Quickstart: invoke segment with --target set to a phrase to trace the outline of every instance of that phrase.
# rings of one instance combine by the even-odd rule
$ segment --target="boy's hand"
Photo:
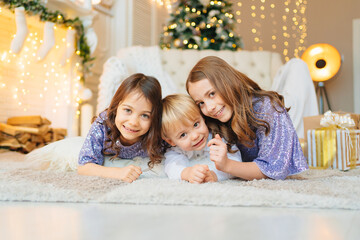
[[[225,172],[226,167],[229,161],[229,159],[227,157],[227,145],[224,143],[218,133],[217,135],[216,133],[215,137],[208,142],[208,145],[210,149],[210,160],[214,162],[217,169]]]
[[[218,180],[216,173],[213,171],[208,171],[208,172],[204,180],[204,182],[217,182]]]
[[[189,167],[185,168],[181,174],[181,179],[184,180],[188,181],[191,183],[203,183],[206,176],[208,175],[209,169],[207,165],[194,165],[193,167]]]
[[[124,181],[127,182],[131,183],[132,182],[139,178],[139,177],[142,173],[141,168],[138,166],[131,165],[121,168],[114,168],[118,177],[119,178]]]

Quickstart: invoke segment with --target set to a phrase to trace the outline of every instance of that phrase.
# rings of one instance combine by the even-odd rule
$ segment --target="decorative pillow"
[[[96,113],[98,114],[102,111],[109,106],[113,96],[123,80],[130,75],[124,63],[117,57],[111,57],[104,63],[103,72],[100,77],[99,90],[97,102],[97,108]]]

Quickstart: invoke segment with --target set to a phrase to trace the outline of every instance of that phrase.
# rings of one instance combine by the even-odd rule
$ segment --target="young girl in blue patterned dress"
[[[242,155],[243,162],[230,161],[224,154],[219,154],[222,150],[220,139],[213,139],[209,141],[211,159],[216,165],[217,169],[246,180],[269,178],[276,179],[284,179],[290,175],[297,174],[309,168],[302,151],[295,129],[284,105],[284,98],[276,92],[262,90],[259,85],[245,75],[235,69],[222,59],[214,56],[210,56],[202,59],[194,66],[189,75],[186,83],[187,91],[197,104],[205,118],[207,123],[216,124],[227,141],[237,145]]]
[[[109,155],[114,158],[129,159],[136,157],[149,157],[150,160],[148,164],[150,168],[161,162],[162,157],[161,120],[162,107],[161,100],[161,87],[159,83],[155,78],[141,74],[134,74],[123,81],[113,97],[109,107],[105,111],[101,112],[91,127],[80,152],[78,161],[79,165],[78,169],[78,173],[82,175],[89,175],[119,179],[128,182],[132,182],[138,178],[142,174],[142,170],[139,166],[131,165],[124,167],[104,167],[104,156]]]

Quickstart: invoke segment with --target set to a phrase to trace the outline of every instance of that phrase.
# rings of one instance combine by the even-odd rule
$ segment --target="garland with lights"
[[[196,49],[201,50],[205,49],[222,50],[231,50],[235,51],[243,48],[242,38],[234,33],[234,16],[231,9],[232,5],[229,1],[223,0],[219,1],[207,0],[179,0],[174,3],[172,7],[173,11],[170,15],[168,23],[160,37],[160,47],[163,49],[177,48],[178,49]]]
[[[71,28],[75,29],[77,34],[76,54],[82,59],[81,61],[83,74],[87,73],[91,66],[90,62],[96,59],[90,56],[90,48],[87,42],[85,35],[84,27],[81,20],[77,17],[73,19],[67,19],[64,14],[59,11],[51,11],[46,8],[43,4],[41,0],[1,0],[0,5],[2,5],[13,11],[16,8],[20,7],[24,7],[26,13],[30,15],[39,15],[41,21],[51,22],[64,27]]]

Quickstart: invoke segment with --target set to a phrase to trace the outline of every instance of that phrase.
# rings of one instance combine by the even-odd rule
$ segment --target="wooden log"
[[[50,125],[51,123],[49,120],[38,115],[33,115],[35,116],[19,116],[8,118],[7,123],[7,124],[14,125],[23,125],[28,124],[41,125],[45,124]]]
[[[42,143],[38,143],[36,144],[36,148],[40,148],[46,145],[45,144],[43,141]]]
[[[53,137],[53,133],[49,132],[44,135],[43,136],[44,142],[47,143],[51,142]]]
[[[62,128],[54,128],[52,129],[53,133],[53,137],[52,141],[56,141],[64,139],[67,134],[67,130]]]
[[[61,128],[52,128],[52,131],[57,134],[65,136],[67,135],[67,129]]]
[[[22,124],[20,125],[11,125],[13,126],[19,126],[24,127],[37,128],[42,125],[32,124]],[[10,125],[12,124],[8,124]]]
[[[12,138],[14,137],[1,131],[0,132],[0,141],[3,140]]]
[[[14,136],[20,133],[26,133],[39,134],[41,135],[49,131],[49,125],[44,125],[37,128],[26,127],[18,126],[13,126],[8,124],[0,123],[0,131],[4,131],[3,132],[8,134]]]
[[[22,144],[24,144],[33,137],[32,136],[32,135],[28,133],[22,133],[18,134],[15,136],[18,141]]]
[[[36,147],[36,143],[28,141],[29,142],[27,142],[23,145],[22,146],[22,150],[27,153],[28,153],[35,149]]]
[[[44,138],[40,135],[33,135],[35,134],[31,135],[31,142],[38,143],[43,143],[44,142]]]
[[[46,118],[42,118],[43,122],[43,124],[47,125],[51,125],[51,121]]]
[[[9,148],[4,148],[0,147],[0,153],[6,152],[10,151]]]
[[[0,131],[1,131],[12,136],[15,136],[17,134],[21,133],[21,132],[17,130],[17,129],[10,125],[2,123],[0,123]]]
[[[18,139],[12,138],[10,139],[3,140],[0,142],[0,146],[3,147],[4,147],[12,149],[16,149],[21,148],[21,144],[16,140]]]

